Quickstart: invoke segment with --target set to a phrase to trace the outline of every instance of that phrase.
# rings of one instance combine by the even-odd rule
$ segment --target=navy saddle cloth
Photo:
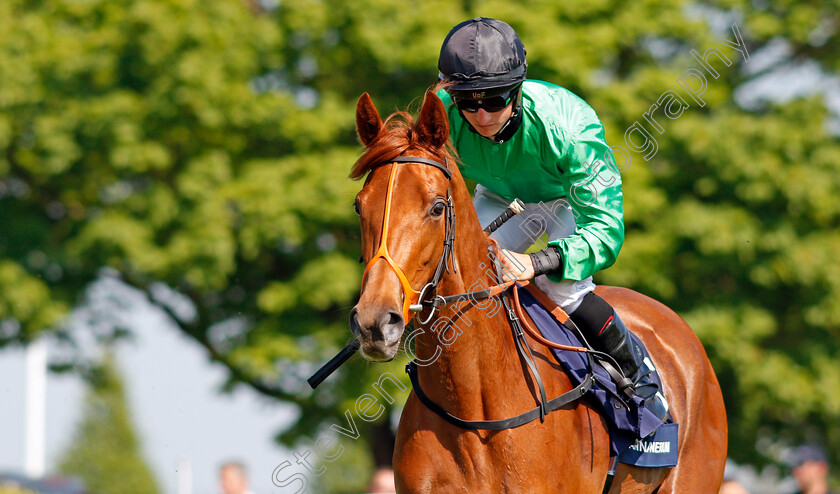
[[[590,390],[590,395],[594,398],[609,426],[611,443],[611,456],[619,455],[619,462],[648,467],[666,467],[676,465],[677,441],[677,426],[670,417],[665,423],[643,406],[643,401],[637,397],[630,399],[621,394],[605,369],[598,365],[592,367],[586,353],[553,349],[554,357],[567,371],[573,386],[579,385],[590,372],[594,373],[596,382]],[[559,344],[582,347],[586,346],[577,335],[562,324],[531,295],[528,290],[517,285],[518,294],[522,308],[527,312],[545,338]],[[653,372],[650,378],[662,389],[662,384],[657,373]],[[650,363],[650,355],[642,344],[646,358]],[[631,333],[635,341],[640,340]]]

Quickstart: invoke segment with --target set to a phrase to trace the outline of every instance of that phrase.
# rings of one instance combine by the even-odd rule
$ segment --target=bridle
[[[495,260],[499,282],[496,286],[480,291],[448,296],[437,295],[437,287],[441,280],[444,271],[449,272],[450,261],[455,271],[453,256],[455,215],[451,195],[451,173],[448,168],[449,160],[445,157],[446,165],[431,159],[409,156],[400,156],[384,162],[379,166],[394,163],[389,178],[379,247],[373,257],[367,262],[362,281],[362,291],[364,289],[369,271],[379,259],[384,259],[399,279],[404,295],[402,314],[405,324],[409,322],[409,312],[420,312],[419,322],[424,325],[430,321],[438,308],[467,296],[473,301],[500,295],[509,321],[517,351],[531,372],[539,393],[539,399],[536,407],[509,419],[469,421],[459,418],[449,413],[425,394],[421,387],[418,375],[417,361],[412,360],[407,364],[406,369],[417,397],[425,406],[450,423],[458,427],[475,430],[503,430],[518,427],[537,419],[544,421],[547,414],[576,401],[585,395],[597,380],[591,370],[578,386],[551,400],[547,399],[543,383],[538,371],[532,351],[527,342],[520,319],[504,293],[514,282],[502,282],[499,261]],[[397,166],[397,164],[415,163],[432,166],[442,171],[450,183],[446,194],[444,248],[432,278],[420,291],[414,289],[403,271],[389,253],[387,247],[389,219]],[[572,350],[585,352],[590,361],[590,370],[593,363],[591,352],[584,348],[564,347]],[[548,342],[549,346],[562,347]],[[421,313],[428,308],[428,314]]]
[[[453,252],[455,237],[455,214],[451,194],[451,184],[447,189],[445,209],[445,226],[444,249],[431,279],[419,292],[413,288],[403,271],[391,256],[387,248],[388,231],[392,198],[397,165],[390,171],[380,243],[375,255],[367,262],[362,282],[363,291],[368,273],[377,261],[384,259],[398,278],[404,293],[404,298],[402,314],[404,322],[408,325],[410,312],[419,313],[418,323],[423,324],[430,322],[438,308],[467,299],[474,302],[490,298],[501,294],[514,284],[514,281],[500,282],[483,290],[446,296],[437,295],[437,287],[441,280],[444,270],[449,273],[449,265],[452,265],[453,272],[457,273],[457,264],[453,257]],[[432,166],[443,172],[447,180],[451,181],[451,172],[448,167],[449,161],[448,157],[444,157],[446,164],[431,159],[408,156],[400,156],[384,162],[378,165],[414,163]]]
[[[452,261],[452,252],[454,244],[454,210],[451,195],[451,183],[447,188],[445,210],[445,232],[442,253],[431,280],[419,291],[414,289],[403,271],[391,256],[387,248],[389,220],[396,172],[399,164],[416,163],[434,167],[443,172],[447,180],[451,182],[451,172],[448,167],[449,159],[445,157],[446,164],[430,159],[410,156],[400,156],[384,162],[380,166],[394,163],[390,173],[385,205],[380,244],[375,254],[368,262],[365,269],[362,282],[362,290],[364,290],[367,276],[373,265],[381,259],[384,259],[398,278],[402,287],[404,298],[402,313],[404,323],[409,323],[409,312],[421,313],[418,321],[424,325],[431,320],[437,308],[446,304],[437,293],[437,287],[441,280],[444,270],[449,273],[449,263],[456,270],[455,265]],[[422,314],[424,308],[429,308],[428,313]]]

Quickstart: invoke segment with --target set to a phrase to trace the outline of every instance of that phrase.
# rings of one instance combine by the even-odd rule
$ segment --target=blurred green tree
[[[231,374],[229,384],[246,383],[264,394],[299,404],[303,410],[295,426],[281,436],[287,444],[314,437],[332,423],[344,423],[344,412],[385,370],[399,376],[399,363],[371,367],[356,360],[313,394],[303,380],[350,338],[345,321],[360,284],[358,228],[351,204],[359,185],[345,178],[359,148],[353,132],[353,102],[368,90],[383,113],[415,103],[435,80],[439,45],[452,24],[479,14],[504,19],[516,28],[528,48],[529,76],[565,85],[588,101],[604,120],[608,141],[631,151],[624,172],[627,240],[617,263],[596,281],[628,286],[659,299],[683,314],[704,341],[723,385],[731,426],[731,453],[738,461],[767,462],[770,452],[754,449],[759,437],[793,442],[818,433],[840,458],[840,380],[837,363],[840,356],[840,201],[840,145],[828,128],[831,115],[819,90],[839,74],[838,2],[715,0],[696,2],[677,0],[567,2],[433,1],[411,4],[396,0],[200,1],[150,0],[116,1],[10,0],[0,5],[0,304],[0,344],[24,343],[41,331],[53,328],[105,266],[116,270],[123,281],[142,290]],[[686,103],[678,116],[665,117],[660,98],[670,90]],[[706,75],[702,94],[693,99],[680,80],[699,91],[699,81],[684,78],[690,68]],[[738,42],[731,25],[737,24],[745,54],[720,41]],[[657,151],[639,151],[645,132]],[[697,61],[716,47],[729,63],[714,55]]]
[[[82,480],[89,492],[100,494],[157,494],[160,490],[150,468],[143,459],[140,444],[132,424],[121,375],[118,370],[113,353],[109,351],[96,369],[87,394],[83,416],[74,439],[59,461],[59,470]]]

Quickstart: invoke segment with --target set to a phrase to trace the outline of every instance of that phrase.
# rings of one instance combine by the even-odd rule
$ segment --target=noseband
[[[419,291],[414,290],[403,271],[389,253],[387,247],[389,221],[397,164],[416,163],[434,167],[443,172],[447,179],[451,181],[451,173],[448,167],[448,158],[445,158],[446,165],[434,160],[419,157],[401,156],[385,162],[381,165],[395,163],[390,173],[389,182],[387,191],[381,237],[379,247],[376,253],[368,262],[365,269],[362,282],[363,291],[368,273],[375,263],[382,259],[386,261],[401,283],[404,294],[404,298],[402,316],[405,323],[409,322],[409,312],[421,312],[428,307],[428,314],[420,314],[419,320],[421,324],[429,323],[440,304],[428,303],[440,297],[437,293],[437,287],[443,275],[444,270],[449,271],[448,265],[452,258],[452,251],[454,243],[454,210],[451,195],[451,186],[447,188],[445,211],[445,231],[443,251],[431,280]]]

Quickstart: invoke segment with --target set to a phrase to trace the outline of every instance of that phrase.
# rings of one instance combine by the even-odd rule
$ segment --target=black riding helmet
[[[496,142],[503,142],[511,138],[521,124],[522,117],[521,102],[521,84],[526,78],[526,51],[516,32],[505,22],[490,18],[478,17],[460,23],[453,28],[443,41],[438,64],[439,78],[453,84],[446,89],[454,98],[477,99],[513,90],[513,109],[511,117],[498,133],[490,139]],[[475,132],[471,125],[470,129]]]

